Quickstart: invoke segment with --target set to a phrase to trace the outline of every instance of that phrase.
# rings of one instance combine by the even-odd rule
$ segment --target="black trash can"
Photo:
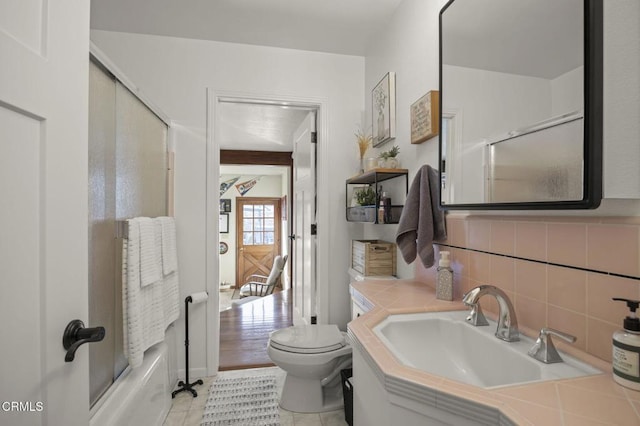
[[[353,373],[351,368],[341,370],[341,374],[343,395],[344,402],[345,420],[349,426],[353,426],[353,386],[351,380]]]

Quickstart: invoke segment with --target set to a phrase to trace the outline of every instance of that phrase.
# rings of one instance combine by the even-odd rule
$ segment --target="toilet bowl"
[[[304,413],[313,413],[337,410],[343,406],[340,371],[351,366],[352,349],[347,339],[346,333],[340,331],[336,325],[304,325],[290,327],[272,332],[270,336],[267,352],[272,361],[286,372],[286,377],[279,406],[289,411]]]

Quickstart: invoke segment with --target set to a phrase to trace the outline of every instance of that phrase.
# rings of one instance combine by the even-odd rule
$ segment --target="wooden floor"
[[[270,332],[279,329],[292,325],[292,311],[291,290],[286,290],[264,297],[259,300],[243,304],[220,312],[220,354],[219,370],[234,370],[270,366],[274,366],[267,354],[266,349]]]

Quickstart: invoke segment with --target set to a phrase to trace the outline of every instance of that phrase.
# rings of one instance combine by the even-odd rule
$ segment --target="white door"
[[[88,317],[87,202],[89,19],[89,0],[1,0],[0,5],[0,322],[0,425],[87,425],[89,421],[88,354],[86,345],[79,347],[73,362],[66,362],[62,340],[63,332],[70,320],[79,319],[86,323]]]
[[[311,234],[311,226],[315,224],[315,203],[316,181],[315,163],[316,145],[312,140],[315,136],[315,112],[310,112],[294,134],[293,200],[294,212],[294,229],[293,268],[294,324],[304,323],[309,325],[312,316],[315,316],[315,294],[316,236]]]

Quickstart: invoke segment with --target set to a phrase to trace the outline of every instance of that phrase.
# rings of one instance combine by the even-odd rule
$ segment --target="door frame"
[[[218,224],[219,216],[219,198],[218,194],[220,165],[220,153],[218,128],[216,124],[219,119],[217,105],[222,100],[236,100],[240,102],[248,102],[255,101],[277,105],[296,106],[314,108],[317,112],[316,130],[318,139],[317,154],[317,220],[318,227],[329,223],[329,197],[331,192],[329,186],[329,168],[322,165],[329,164],[329,150],[322,148],[329,146],[329,136],[328,120],[330,108],[328,99],[324,97],[314,97],[279,95],[272,95],[221,90],[207,88],[206,181],[206,239],[205,250],[206,262],[205,273],[206,287],[212,300],[207,305],[206,331],[207,375],[217,375],[219,363],[219,344],[220,326],[219,299],[219,258],[217,251],[219,244]],[[320,232],[317,236],[316,265],[317,274],[315,282],[328,282],[329,260],[329,232]],[[329,314],[329,287],[326,285],[317,287],[315,312],[319,323],[327,323]]]
[[[241,223],[239,219],[242,213],[241,204],[255,202],[255,203],[266,202],[272,202],[275,206],[275,215],[274,219],[275,227],[275,243],[276,249],[273,257],[282,254],[282,240],[283,236],[282,223],[281,208],[280,204],[281,198],[277,197],[242,197],[236,199],[236,268],[236,288],[240,288],[245,282],[240,273],[240,251],[242,238],[242,234],[240,231]],[[272,265],[264,265],[269,269],[271,269]]]

